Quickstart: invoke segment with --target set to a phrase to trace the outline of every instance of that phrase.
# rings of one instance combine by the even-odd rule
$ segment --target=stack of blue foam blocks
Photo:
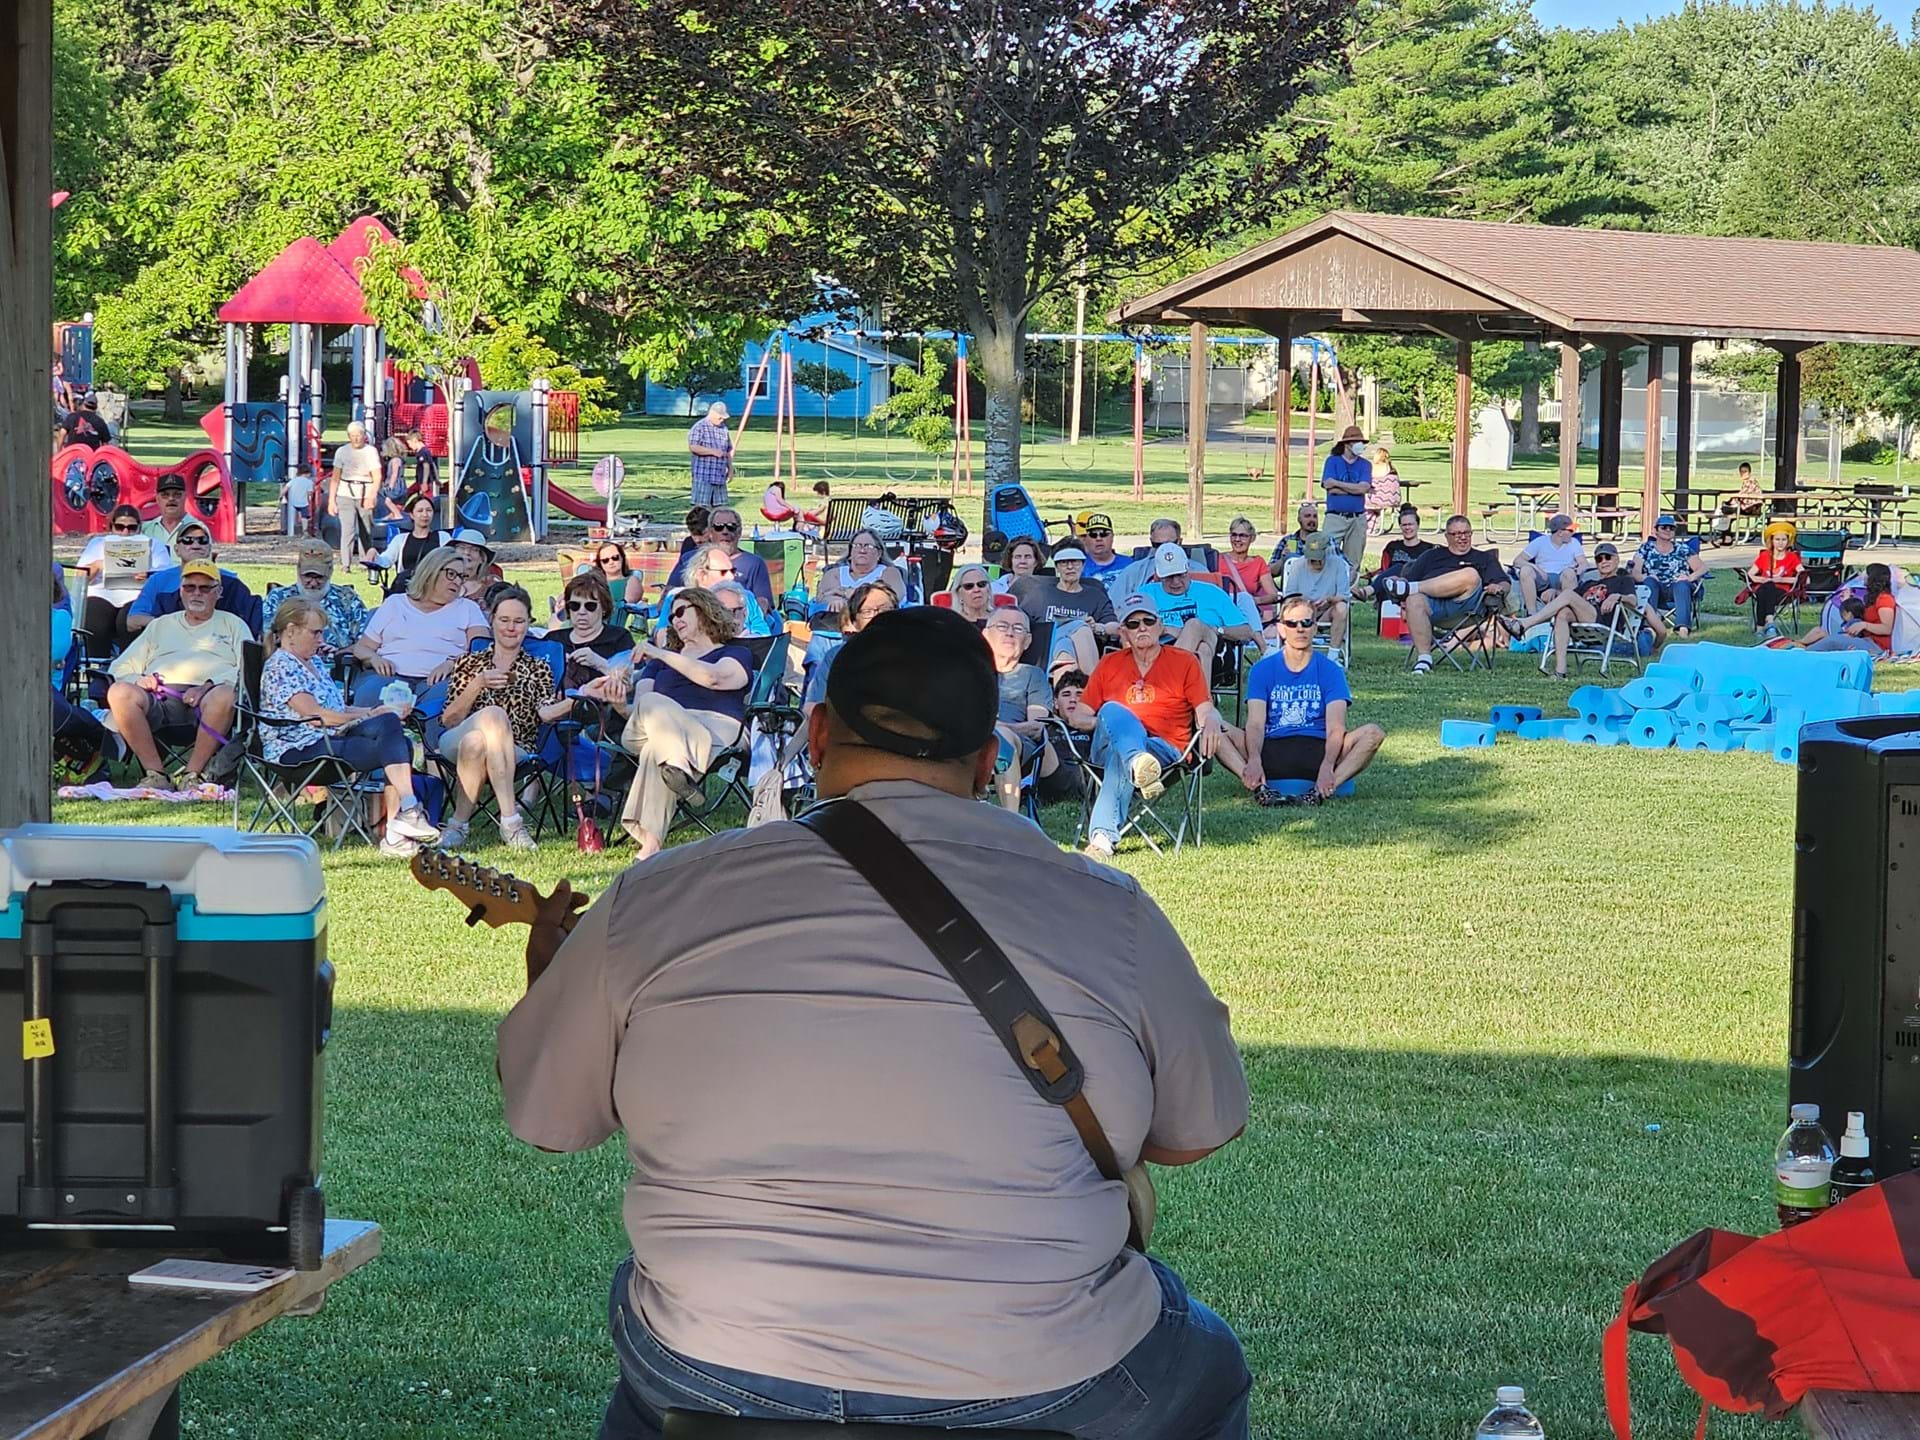
[[[1770,754],[1783,764],[1797,763],[1800,728],[1809,723],[1881,713],[1920,713],[1920,691],[1873,696],[1871,657],[1862,652],[1821,652],[1701,643],[1669,646],[1661,660],[1618,688],[1584,685],[1570,695],[1571,718],[1548,719],[1534,706],[1495,706],[1486,722],[1442,721],[1441,741],[1450,748],[1485,748],[1506,732],[1522,739],[1562,739],[1576,744],[1627,745],[1647,750],[1674,748],[1721,753],[1739,749]]]

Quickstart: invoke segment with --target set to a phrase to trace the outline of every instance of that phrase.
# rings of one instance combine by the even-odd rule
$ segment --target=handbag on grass
[[[1627,1331],[1666,1334],[1682,1377],[1704,1400],[1696,1436],[1705,1433],[1708,1406],[1784,1418],[1809,1390],[1920,1392],[1920,1171],[1909,1171],[1863,1191],[1809,1221],[1759,1238],[1718,1230],[1700,1231],[1660,1258],[1624,1293],[1621,1310],[1602,1340],[1607,1410],[1618,1440],[1631,1440],[1631,1416],[1627,1383]]]
[[[1128,1245],[1145,1252],[1151,1237],[1158,1202],[1144,1162],[1122,1172],[1109,1142],[1083,1092],[1084,1070],[1053,1018],[998,945],[932,871],[877,816],[856,801],[838,800],[815,808],[796,822],[812,830],[855,868],[931,950],[977,1008],[1041,1098],[1064,1109],[1102,1178],[1126,1184],[1130,1229]]]

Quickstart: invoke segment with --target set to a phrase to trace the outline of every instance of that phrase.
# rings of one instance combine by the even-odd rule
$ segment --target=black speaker
[[[1920,1167],[1920,714],[1849,719],[1809,725],[1800,734],[1789,1031],[1790,1101],[1818,1103],[1823,1123],[1837,1140],[1849,1110],[1864,1112],[1875,1170],[1882,1177]]]

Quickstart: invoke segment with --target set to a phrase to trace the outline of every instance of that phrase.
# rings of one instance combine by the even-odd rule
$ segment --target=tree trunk
[[[165,371],[166,383],[164,399],[164,418],[171,422],[184,422],[186,418],[182,387],[183,374],[179,367],[170,367]]]
[[[988,485],[1013,484],[1020,481],[1021,401],[1025,377],[1024,324],[1011,318],[1002,323],[975,327],[970,358],[981,379],[985,404],[984,474]]]
[[[1517,449],[1520,454],[1537,454],[1540,450],[1539,407],[1540,401],[1540,385],[1537,378],[1529,378],[1523,382],[1520,397],[1521,409]],[[1537,354],[1541,348],[1538,340],[1529,339],[1524,342],[1524,350],[1530,355]]]

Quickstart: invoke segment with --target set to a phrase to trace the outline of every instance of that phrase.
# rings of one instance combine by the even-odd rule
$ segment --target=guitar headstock
[[[487,867],[460,856],[423,848],[415,853],[409,865],[416,880],[424,887],[449,891],[468,908],[466,923],[471,926],[482,921],[493,927],[515,924],[533,924],[538,917],[538,906],[545,897],[530,883],[509,873]]]

